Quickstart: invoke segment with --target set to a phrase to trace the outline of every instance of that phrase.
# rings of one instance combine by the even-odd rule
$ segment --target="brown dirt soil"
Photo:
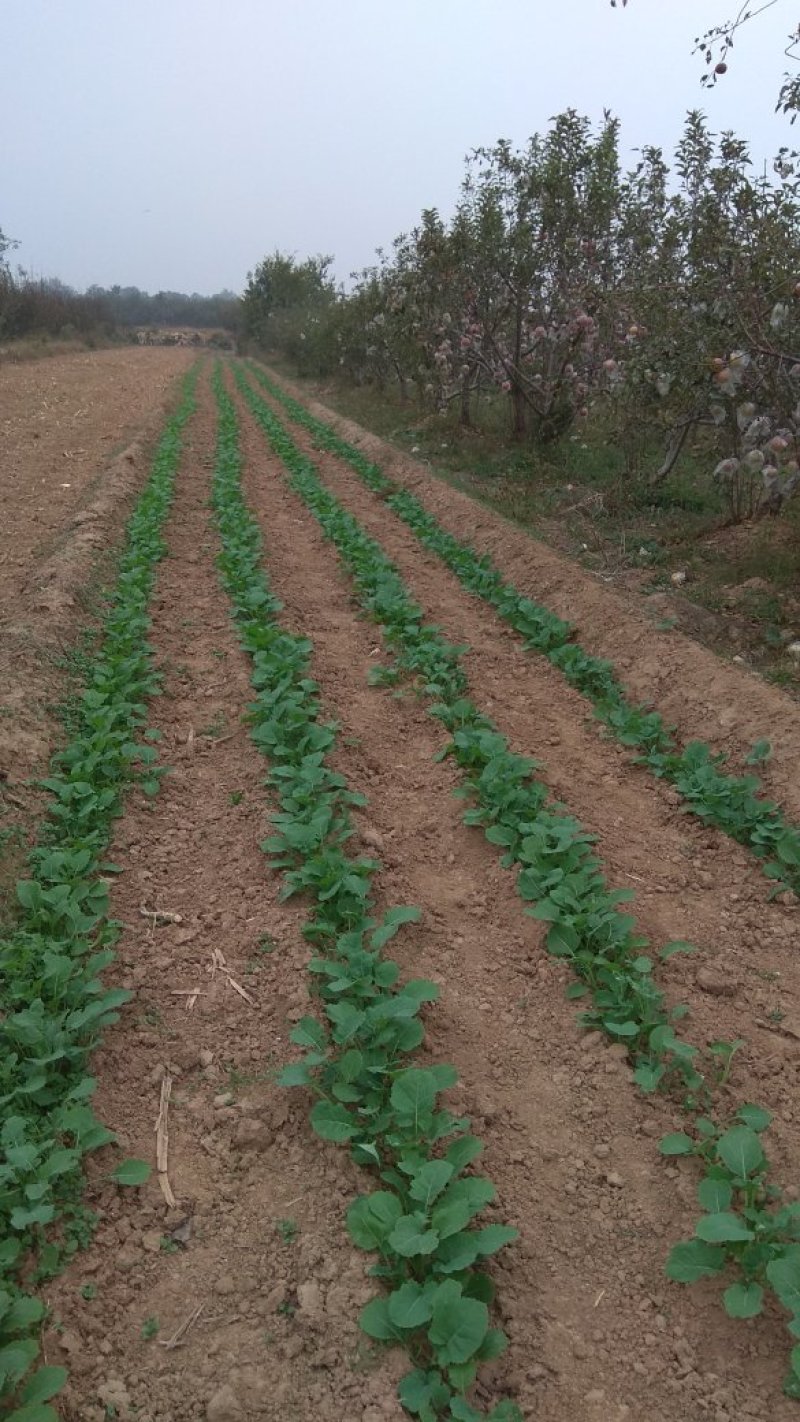
[[[488,553],[513,585],[577,626],[577,639],[590,653],[610,659],[631,695],[658,708],[686,741],[698,737],[726,752],[737,766],[755,741],[767,737],[773,746],[773,758],[760,772],[769,792],[783,803],[795,819],[800,818],[800,721],[796,701],[743,667],[722,662],[714,653],[676,630],[660,632],[653,623],[667,614],[671,593],[649,612],[639,598],[604,585],[600,579],[467,495],[437,480],[429,471],[391,445],[321,403],[308,399],[302,390],[272,370],[271,377],[377,463],[392,478],[415,493],[448,531],[471,543],[480,553]]]
[[[407,1365],[396,1353],[374,1353],[358,1330],[358,1308],[372,1293],[365,1256],[347,1242],[344,1209],[370,1178],[310,1133],[305,1095],[276,1088],[273,1071],[291,1055],[290,1025],[309,1008],[302,904],[279,902],[279,884],[259,849],[269,809],[262,760],[240,723],[250,698],[247,659],[239,652],[213,562],[217,547],[207,507],[214,442],[213,405],[204,379],[198,416],[190,423],[168,531],[169,556],[158,568],[152,637],[166,680],[150,715],[169,774],[155,800],[132,794],[109,857],[125,870],[115,881],[112,910],[125,925],[112,978],[136,994],[94,1058],[99,1114],[118,1132],[123,1152],[154,1160],[154,1127],[165,1075],[171,1079],[169,1177],[178,1205],[167,1209],[155,1178],[139,1191],[121,1191],[107,1182],[115,1152],[91,1158],[87,1202],[101,1217],[93,1244],[44,1293],[53,1315],[45,1341],[48,1362],[66,1362],[72,1374],[59,1408],[65,1422],[235,1422],[401,1422],[394,1386]],[[680,1289],[662,1275],[666,1248],[693,1228],[695,1176],[657,1154],[659,1134],[680,1124],[669,1103],[640,1096],[618,1051],[577,1028],[565,967],[544,952],[540,924],[524,916],[511,878],[482,834],[463,825],[455,767],[432,759],[445,738],[417,698],[367,686],[378,634],[357,612],[348,580],[237,396],[246,461],[245,492],[263,528],[266,565],[287,626],[312,638],[324,713],[340,722],[337,765],[370,802],[357,818],[363,846],[380,859],[379,906],[416,902],[424,915],[390,946],[405,975],[429,975],[442,986],[441,1002],[427,1012],[423,1058],[454,1062],[462,1078],[450,1102],[472,1116],[499,1199],[488,1215],[516,1224],[522,1237],[495,1262],[499,1314],[512,1340],[508,1355],[482,1374],[482,1403],[512,1392],[535,1422],[793,1422],[797,1409],[779,1393],[789,1341],[777,1312],[744,1324],[725,1319],[715,1286]],[[791,911],[764,902],[766,886],[745,852],[680,815],[671,791],[648,780],[585,723],[586,705],[543,662],[526,658],[510,636],[333,460],[324,460],[324,477],[396,558],[416,597],[455,640],[469,641],[468,669],[475,696],[522,752],[541,753],[552,788],[595,830],[612,882],[636,888],[638,919],[655,942],[691,935],[699,944],[698,960],[672,959],[669,981],[691,1004],[693,1037],[748,1035],[750,1045],[733,1066],[729,1099],[761,1099],[781,1115],[771,1139],[779,1180],[793,1181],[800,1154],[794,1103],[800,1066],[800,981],[791,959]],[[252,1004],[210,968],[216,950]],[[780,1008],[797,1034],[781,1034],[768,1015]],[[180,1347],[163,1346],[191,1318]],[[181,917],[157,923],[142,908]]]
[[[87,619],[85,589],[117,538],[135,494],[146,476],[150,453],[178,377],[192,361],[187,351],[146,354],[127,349],[67,356],[21,365],[0,365],[0,513],[4,533],[0,564],[0,829],[28,824],[37,802],[25,781],[42,770],[53,742],[52,703],[57,700],[64,678],[55,663]]]
[[[307,1008],[303,908],[278,904],[278,884],[258,847],[266,827],[262,760],[238,722],[250,699],[247,660],[238,650],[213,563],[217,540],[209,531],[207,503],[214,434],[210,394],[203,389],[203,410],[190,427],[168,534],[170,557],[159,567],[152,637],[166,674],[163,697],[154,704],[152,722],[162,733],[162,760],[173,768],[155,802],[134,795],[120,826],[110,857],[126,867],[113,895],[113,912],[126,924],[114,977],[136,995],[92,1063],[101,1084],[95,1104],[118,1133],[124,1152],[154,1158],[153,1133],[165,1071],[174,1081],[170,1114],[169,1177],[178,1205],[167,1210],[155,1179],[140,1191],[120,1191],[107,1183],[108,1159],[93,1158],[88,1202],[101,1216],[95,1242],[46,1293],[56,1326],[47,1335],[47,1356],[68,1364],[72,1377],[60,1405],[67,1422],[102,1422],[110,1415],[139,1422],[229,1422],[250,1418],[400,1420],[394,1358],[376,1359],[357,1325],[359,1307],[375,1292],[365,1278],[365,1257],[348,1243],[342,1216],[363,1179],[344,1153],[317,1140],[306,1125],[306,1102],[275,1087],[270,1074],[287,1059],[288,1030]],[[215,949],[253,1001],[247,1002],[210,966]],[[203,1309],[179,1348],[163,1346],[199,1305]],[[156,925],[141,914],[142,907],[180,914],[181,922]],[[188,1241],[165,1250],[160,1242],[187,1219]],[[201,992],[192,1011],[181,993],[195,986]],[[146,1338],[148,1318],[158,1320],[158,1336]]]
[[[460,1069],[466,1109],[475,1112],[504,1216],[522,1227],[522,1240],[497,1265],[499,1293],[513,1343],[499,1374],[512,1383],[528,1415],[560,1422],[568,1417],[654,1419],[794,1415],[778,1393],[785,1343],[774,1316],[743,1335],[724,1317],[713,1290],[682,1291],[665,1283],[661,1269],[667,1242],[691,1232],[695,1179],[659,1159],[654,1138],[676,1123],[663,1103],[646,1103],[627,1082],[627,1068],[594,1034],[581,1037],[563,994],[566,973],[543,953],[538,926],[523,917],[510,880],[480,835],[461,826],[452,768],[432,764],[442,738],[414,700],[367,688],[364,678],[376,651],[373,632],[353,618],[351,590],[310,516],[278,480],[279,471],[247,419],[248,497],[261,513],[269,566],[290,622],[315,640],[315,670],[341,727],[348,760],[362,758],[389,894],[424,906],[422,952],[401,939],[396,954],[408,972],[425,972],[444,984],[443,1003],[431,1016],[430,1046]],[[539,686],[513,666],[497,629],[475,627],[475,608],[467,599],[472,690],[522,752],[552,743],[556,721],[559,775],[571,807],[601,832],[600,848],[616,883],[644,882],[638,917],[657,942],[692,931],[711,955],[720,953],[720,918],[733,997],[718,996],[721,962],[694,983],[695,967],[675,970],[673,981],[693,1000],[693,1034],[706,1040],[748,1027],[762,987],[753,977],[753,931],[730,904],[729,847],[681,818],[653,785],[628,783],[618,750],[581,731],[581,718],[558,684]],[[767,1054],[736,1065],[730,1099],[765,1098],[783,1113],[776,1149],[779,1177],[791,1181],[799,1150],[792,1119],[797,1056],[792,1043],[769,1038]],[[409,584],[454,639],[460,641],[459,600],[465,596],[438,565],[422,571],[422,556]],[[789,961],[786,910],[775,908],[766,924],[760,884],[754,879],[752,921],[763,925],[758,962]],[[353,487],[352,503],[364,525],[389,529],[387,515]],[[325,460],[324,476],[341,493],[347,477]],[[745,880],[750,871],[743,861],[733,866]]]

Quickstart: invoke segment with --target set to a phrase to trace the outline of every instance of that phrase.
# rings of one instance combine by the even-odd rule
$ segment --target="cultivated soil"
[[[154,433],[160,428],[179,373],[187,369],[192,357],[187,351],[144,352],[129,348],[59,356],[20,364],[0,363],[0,607],[0,836],[0,900],[4,891],[2,852],[20,848],[37,802],[27,781],[42,771],[53,743],[54,729],[51,707],[64,689],[64,675],[58,663],[87,619],[92,587],[107,567],[106,555],[116,542],[136,492],[146,476]]]
[[[270,807],[262,762],[242,723],[250,697],[247,660],[239,651],[213,561],[219,548],[208,507],[216,425],[206,374],[186,442],[156,588],[152,637],[165,682],[150,714],[169,773],[155,801],[132,794],[109,857],[125,871],[115,880],[113,914],[126,925],[111,978],[136,994],[94,1058],[99,1114],[118,1132],[124,1152],[155,1160],[155,1119],[169,1087],[169,1179],[177,1204],[167,1207],[155,1176],[138,1192],[108,1185],[111,1151],[90,1159],[87,1202],[101,1216],[93,1243],[44,1294],[51,1309],[46,1358],[71,1368],[60,1406],[65,1422],[234,1422],[401,1421],[394,1390],[406,1360],[372,1348],[357,1327],[359,1308],[372,1294],[367,1257],[348,1243],[344,1211],[369,1178],[309,1131],[306,1096],[276,1087],[274,1070],[293,1055],[288,1032],[308,1006],[303,904],[279,901],[280,884],[259,848]],[[510,1352],[483,1373],[478,1399],[484,1407],[510,1394],[535,1422],[727,1422],[798,1417],[780,1389],[789,1342],[778,1309],[746,1324],[726,1319],[715,1284],[684,1288],[666,1281],[662,1265],[670,1243],[693,1231],[696,1178],[691,1166],[661,1158],[658,1137],[682,1124],[667,1102],[642,1097],[617,1049],[578,1028],[565,967],[545,953],[539,923],[524,915],[512,879],[481,832],[464,827],[454,766],[434,759],[446,739],[420,699],[366,683],[381,652],[377,630],[357,613],[350,582],[237,394],[245,459],[244,492],[263,529],[266,567],[287,627],[310,637],[324,712],[340,723],[336,764],[370,803],[356,816],[364,847],[381,861],[379,904],[418,903],[423,915],[391,944],[405,976],[430,976],[442,986],[441,1001],[428,1011],[422,1060],[454,1062],[461,1078],[450,1103],[472,1117],[499,1200],[486,1216],[517,1225],[522,1235],[492,1265]],[[731,1101],[755,1100],[775,1111],[769,1153],[791,1199],[800,1163],[800,979],[796,903],[768,901],[769,886],[751,855],[681,812],[675,793],[637,769],[591,720],[587,703],[460,584],[338,458],[322,454],[296,425],[291,436],[314,458],[325,482],[394,559],[415,598],[452,641],[465,644],[471,694],[520,752],[537,757],[550,789],[594,834],[611,883],[635,890],[634,914],[656,949],[672,938],[691,938],[698,954],[673,958],[663,975],[671,997],[690,1004],[689,1034],[697,1041],[746,1037],[728,1082]],[[678,634],[658,634],[639,608],[348,422],[314,408],[420,496],[446,527],[492,554],[514,583],[575,622],[583,645],[614,660],[628,687],[659,705],[685,736],[700,735],[740,760],[752,741],[768,735],[776,751],[766,773],[777,799],[800,815],[798,708],[789,698]],[[134,353],[159,373],[167,352]]]

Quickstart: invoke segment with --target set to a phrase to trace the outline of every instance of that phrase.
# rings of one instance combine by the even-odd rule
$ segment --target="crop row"
[[[678,1035],[675,1025],[688,1011],[682,1005],[668,1009],[653,974],[653,960],[632,916],[619,909],[633,894],[609,888],[590,836],[575,818],[547,802],[547,789],[535,775],[535,763],[514,753],[492,722],[469,700],[458,648],[447,642],[438,629],[427,624],[390,560],[319,479],[312,462],[299,451],[275,415],[237,369],[238,386],[273,449],[287,468],[290,484],[312,512],[353,579],[361,605],[378,624],[395,661],[381,672],[381,680],[413,679],[431,703],[429,710],[452,735],[444,754],[452,755],[463,773],[463,792],[471,802],[465,822],[482,827],[487,840],[503,849],[503,866],[515,869],[517,890],[531,916],[547,923],[547,951],[569,962],[578,979],[567,995],[587,1001],[582,1021],[628,1047],[635,1081],[644,1092],[668,1091],[688,1114],[687,1131],[670,1134],[660,1143],[664,1155],[694,1155],[704,1168],[697,1195],[703,1212],[693,1238],[672,1248],[666,1270],[671,1279],[688,1283],[706,1275],[735,1274],[723,1297],[728,1314],[749,1318],[763,1309],[765,1287],[769,1285],[792,1315],[789,1331],[800,1337],[800,1205],[781,1205],[780,1191],[771,1181],[760,1136],[771,1120],[769,1113],[748,1102],[723,1124],[712,1115],[715,1086],[726,1080],[734,1043],[714,1043],[704,1062],[698,1050]],[[785,1389],[800,1396],[800,1354],[794,1353]],[[665,945],[659,956],[663,959],[692,947],[682,942]]]
[[[472,1229],[473,1218],[496,1197],[494,1186],[484,1176],[463,1173],[483,1149],[463,1118],[454,1117],[439,1098],[458,1078],[450,1064],[415,1067],[407,1059],[423,1043],[422,1005],[438,998],[438,988],[427,980],[400,981],[400,968],[382,951],[401,926],[420,917],[418,908],[398,907],[374,917],[373,877],[380,866],[375,860],[347,853],[353,830],[349,809],[366,803],[326,761],[336,742],[336,726],[321,721],[317,687],[308,674],[312,643],[286,630],[277,619],[282,606],[271,592],[263,568],[260,532],[243,499],[236,412],[217,370],[214,381],[219,420],[212,504],[222,545],[219,565],[242,647],[250,654],[256,699],[250,710],[251,737],[271,763],[266,782],[280,805],[262,849],[283,876],[283,897],[304,892],[312,902],[304,933],[317,950],[309,965],[322,1014],[301,1019],[290,1037],[306,1054],[282,1073],[282,1085],[304,1087],[315,1095],[310,1124],[324,1140],[349,1144],[353,1159],[377,1172],[383,1187],[358,1197],[348,1212],[348,1230],[357,1247],[377,1252],[380,1261],[370,1270],[389,1289],[365,1306],[360,1324],[373,1339],[405,1345],[415,1365],[398,1386],[402,1403],[423,1422],[444,1416],[469,1422],[485,1416],[465,1398],[481,1361],[497,1357],[507,1345],[503,1332],[488,1325],[493,1286],[480,1262],[516,1237],[517,1231],[497,1223]],[[493,1422],[513,1422],[519,1411],[507,1400],[490,1411]]]
[[[378,466],[270,380],[260,367],[251,361],[249,368],[270,395],[281,403],[293,420],[311,433],[319,446],[345,460],[371,491],[378,494],[424,545],[442,559],[469,591],[487,601],[523,639],[525,647],[543,654],[593,706],[596,715],[622,745],[638,751],[637,761],[674,786],[692,813],[750,849],[764,864],[764,873],[775,882],[775,893],[788,886],[800,893],[800,828],[789,823],[778,806],[763,797],[761,780],[754,774],[739,776],[723,773],[724,756],[697,739],[681,747],[659,712],[628,700],[610,662],[591,655],[575,642],[573,626],[508,584],[491,559],[444,530],[416,496],[387,477]]]
[[[147,484],[130,519],[98,647],[89,663],[84,684],[71,715],[72,740],[52,758],[49,777],[41,783],[51,796],[48,812],[29,862],[29,876],[17,884],[19,911],[14,931],[0,943],[0,1139],[0,1412],[11,1422],[50,1422],[56,1415],[48,1403],[67,1377],[64,1368],[41,1367],[28,1377],[38,1355],[38,1333],[44,1306],[22,1288],[53,1275],[86,1236],[92,1224],[80,1201],[83,1155],[116,1139],[94,1116],[90,1103],[96,1082],[87,1073],[87,1057],[130,993],[105,987],[100,974],[110,964],[119,926],[109,919],[109,877],[118,870],[104,858],[125,791],[133,784],[154,795],[159,783],[153,732],[144,732],[147,698],[159,685],[147,637],[149,604],[157,563],[166,551],[161,532],[170,506],[184,427],[194,408],[195,372],[187,377],[179,405],[160,438]],[[141,1162],[127,1161],[113,1175],[120,1184],[140,1184],[147,1173]]]

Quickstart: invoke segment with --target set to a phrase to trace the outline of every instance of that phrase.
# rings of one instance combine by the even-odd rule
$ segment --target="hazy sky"
[[[783,38],[797,23],[797,0],[782,0],[743,32],[728,76],[711,94],[700,89],[701,60],[691,54],[693,36],[732,14],[740,0],[633,0],[614,12],[606,0],[0,0],[0,229],[22,242],[15,259],[38,274],[56,275],[80,288],[92,282],[203,291],[242,287],[248,269],[275,246],[300,254],[332,252],[339,277],[371,260],[375,248],[414,224],[423,206],[451,210],[467,150],[504,136],[519,144],[568,106],[599,120],[605,106],[621,117],[624,150],[649,142],[672,147],[688,107],[705,107],[715,129],[732,128],[748,139],[759,162],[799,135],[772,112],[783,69]]]

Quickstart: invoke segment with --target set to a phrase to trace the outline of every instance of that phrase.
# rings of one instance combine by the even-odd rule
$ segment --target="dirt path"
[[[369,832],[379,847],[390,897],[422,905],[423,931],[413,949],[405,938],[395,952],[408,972],[429,974],[444,984],[443,1003],[432,1015],[428,1043],[462,1072],[465,1108],[475,1113],[506,1218],[520,1225],[523,1237],[498,1266],[499,1293],[513,1339],[509,1358],[502,1366],[530,1417],[565,1422],[567,1417],[658,1419],[793,1415],[777,1396],[784,1343],[773,1319],[742,1335],[724,1317],[712,1290],[678,1294],[660,1272],[666,1242],[689,1230],[694,1182],[658,1159],[654,1139],[671,1124],[663,1106],[648,1107],[626,1082],[627,1070],[596,1038],[581,1038],[563,994],[564,971],[543,953],[537,926],[523,917],[510,880],[482,838],[462,827],[453,771],[431,760],[442,739],[415,701],[368,689],[365,675],[375,653],[375,633],[353,616],[351,590],[310,515],[290,491],[249,417],[245,416],[248,498],[260,513],[273,580],[291,623],[315,640],[315,671],[342,729],[342,743],[370,786]],[[473,655],[469,666],[479,700],[503,724],[510,700],[515,704],[517,736],[537,726],[542,701],[531,703],[527,686],[499,696],[500,676],[484,679]],[[616,834],[615,867],[641,860],[641,813],[632,833]],[[451,633],[449,589],[437,589],[436,618]],[[677,912],[688,875],[688,865],[668,911]],[[597,760],[586,746],[590,772],[600,779]],[[598,755],[617,755],[604,745]]]
[[[164,696],[154,704],[151,723],[161,731],[163,761],[173,768],[155,802],[134,796],[117,834],[111,857],[124,866],[112,908],[125,925],[115,977],[137,995],[94,1059],[100,1116],[119,1131],[125,1151],[153,1159],[153,1132],[165,1070],[173,1080],[170,1120],[170,1180],[179,1206],[167,1211],[155,1179],[135,1195],[107,1186],[97,1160],[87,1203],[101,1214],[100,1228],[91,1246],[47,1293],[57,1325],[46,1340],[49,1360],[67,1362],[72,1376],[60,1408],[68,1422],[103,1422],[111,1416],[145,1422],[227,1422],[255,1418],[304,1422],[311,1418],[399,1418],[393,1360],[375,1361],[358,1328],[358,1309],[375,1292],[364,1276],[365,1256],[347,1242],[343,1212],[364,1180],[338,1148],[322,1146],[306,1125],[306,1103],[273,1085],[272,1072],[287,1059],[288,1030],[307,1007],[303,908],[278,904],[278,887],[258,847],[266,829],[262,760],[238,723],[250,699],[247,660],[239,653],[213,563],[217,538],[209,533],[207,505],[214,436],[210,392],[201,388],[202,414],[191,424],[168,533],[170,556],[159,568],[152,639],[166,671]],[[215,949],[253,1001],[251,1005],[209,968]],[[203,1310],[179,1349],[162,1346],[199,1305]],[[142,905],[180,915],[182,921],[157,925],[140,915]],[[180,992],[195,986],[201,994],[191,1012]],[[190,1232],[184,1246],[170,1241],[175,1226]]]
[[[610,659],[633,697],[653,703],[678,730],[683,740],[703,739],[729,754],[733,764],[738,766],[755,741],[765,737],[771,741],[774,757],[760,771],[768,789],[800,820],[800,720],[796,702],[743,667],[722,662],[713,652],[677,631],[659,631],[655,623],[664,617],[663,606],[652,619],[639,600],[608,588],[602,581],[491,510],[432,476],[425,468],[384,441],[319,402],[308,399],[302,390],[271,370],[270,377],[380,465],[389,476],[415,493],[446,529],[491,556],[512,585],[575,624],[580,642],[590,653]]]

